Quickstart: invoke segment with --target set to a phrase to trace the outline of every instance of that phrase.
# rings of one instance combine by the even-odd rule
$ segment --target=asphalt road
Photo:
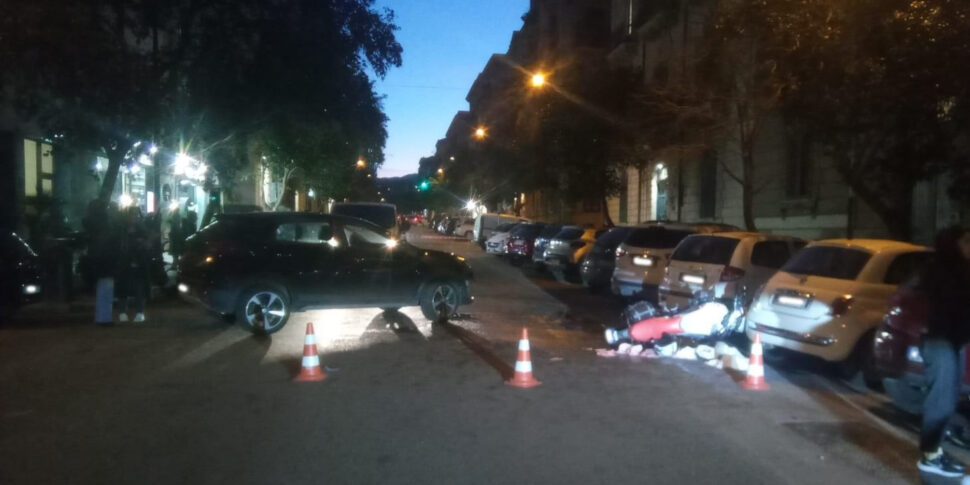
[[[475,271],[474,301],[453,324],[430,325],[414,307],[387,318],[378,310],[327,310],[295,314],[285,329],[269,338],[255,337],[180,301],[155,301],[145,323],[95,329],[88,306],[43,305],[26,309],[16,321],[0,330],[0,484],[70,483],[710,483],[820,484],[917,483],[914,421],[892,410],[881,396],[858,393],[804,365],[768,370],[769,391],[744,391],[730,374],[691,361],[598,357],[593,349],[602,346],[601,327],[617,318],[622,303],[536,272],[515,268],[463,241],[440,239],[420,227],[411,233],[412,243],[466,255]],[[530,329],[534,374],[543,384],[527,391],[502,384],[515,361],[517,339],[522,327]],[[321,356],[329,376],[324,382],[292,383],[299,366],[306,322],[314,322]]]

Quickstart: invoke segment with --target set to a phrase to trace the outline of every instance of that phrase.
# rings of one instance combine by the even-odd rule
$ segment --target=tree
[[[392,11],[374,12],[372,0],[282,0],[270,3],[254,0],[174,0],[115,0],[111,2],[67,2],[63,0],[13,1],[0,4],[0,61],[6,66],[0,79],[21,117],[33,121],[63,141],[62,146],[105,153],[110,162],[100,196],[105,199],[111,195],[119,168],[137,140],[150,138],[199,153],[217,169],[226,184],[252,153],[255,145],[274,150],[274,159],[294,164],[321,186],[329,186],[335,195],[346,191],[354,160],[363,155],[373,169],[382,162],[386,119],[367,72],[380,76],[401,63],[401,48],[395,39]]]
[[[0,32],[4,32],[0,48],[0,63],[5,66],[0,78],[5,94],[4,104],[11,106],[25,123],[39,125],[51,138],[59,140],[58,149],[69,147],[77,151],[103,153],[110,162],[98,197],[105,200],[111,195],[118,172],[126,156],[131,154],[134,143],[152,133],[167,98],[158,94],[166,80],[156,77],[145,32],[138,24],[140,2],[121,0],[110,2],[70,2],[61,0],[13,1],[0,4]]]
[[[947,170],[957,169],[967,163],[966,154],[957,148],[961,123],[969,100],[964,70],[970,59],[970,3],[950,0],[869,0],[849,2],[830,0],[804,1],[802,7],[816,11],[817,15],[798,14],[773,18],[775,26],[806,34],[793,50],[789,70],[798,83],[786,109],[809,122],[826,154],[833,159],[844,180],[879,216],[894,237],[906,240],[910,235],[912,192],[917,182]]]

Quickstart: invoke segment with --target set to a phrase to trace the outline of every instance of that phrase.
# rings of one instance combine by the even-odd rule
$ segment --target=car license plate
[[[804,308],[808,305],[808,300],[804,297],[788,295],[778,295],[776,298],[776,303],[780,305],[785,306],[797,308]]]
[[[638,266],[648,267],[652,267],[654,265],[653,258],[637,256],[633,258],[633,263]]]
[[[681,274],[680,280],[685,283],[696,285],[703,285],[705,282],[705,278],[702,276],[687,274]]]

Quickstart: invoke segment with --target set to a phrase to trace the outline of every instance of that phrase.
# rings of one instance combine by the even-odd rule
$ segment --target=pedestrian
[[[101,326],[109,326],[113,325],[114,284],[117,243],[114,220],[108,204],[103,199],[95,199],[89,203],[82,223],[86,237],[87,245],[85,257],[85,272],[95,283],[95,323]]]
[[[149,269],[151,244],[138,207],[130,207],[124,210],[122,226],[120,233],[120,247],[118,255],[118,282],[119,310],[118,321],[127,323],[129,310],[134,312],[134,322],[143,322],[145,318],[145,303],[149,282]]]
[[[929,314],[926,333],[922,336],[921,349],[929,389],[924,402],[920,442],[921,457],[917,466],[922,472],[949,477],[958,477],[964,475],[965,467],[942,451],[941,445],[948,422],[955,412],[963,377],[965,357],[962,349],[970,340],[970,231],[956,226],[941,230],[936,239],[936,250],[933,261],[921,276],[919,287],[925,293],[929,303]]]

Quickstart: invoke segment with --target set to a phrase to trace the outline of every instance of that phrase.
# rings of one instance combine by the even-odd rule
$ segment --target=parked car
[[[634,228],[629,226],[618,226],[609,230],[598,237],[590,251],[583,259],[580,266],[580,275],[584,285],[592,290],[597,290],[609,286],[615,267],[617,247],[625,240]]]
[[[389,310],[418,304],[427,319],[438,320],[453,315],[459,306],[471,302],[470,287],[472,272],[463,259],[447,253],[417,248],[384,236],[381,227],[360,219],[333,215],[302,213],[265,213],[222,216],[188,240],[179,264],[179,292],[219,314],[232,315],[246,328],[256,333],[272,333],[282,329],[293,311],[321,308],[348,308],[375,307]]]
[[[890,298],[889,309],[874,334],[872,364],[875,375],[881,378],[884,389],[898,408],[916,414],[920,413],[928,384],[926,380],[924,366],[920,348],[921,338],[926,329],[929,312],[929,301],[924,293],[914,288],[915,279],[903,284]],[[965,359],[961,394],[965,395],[970,394],[970,359]]]
[[[640,296],[649,301],[658,302],[657,290],[663,279],[669,261],[674,249],[683,239],[692,234],[707,234],[719,232],[738,231],[734,226],[712,223],[696,223],[692,224],[661,222],[655,222],[633,228],[625,240],[615,249],[615,268],[609,280],[612,292],[616,295],[625,297]]]
[[[551,239],[545,251],[544,262],[550,269],[568,274],[576,273],[583,258],[592,248],[598,235],[606,231],[589,228],[585,228],[577,226],[564,226],[556,236]]]
[[[747,305],[751,300],[755,291],[759,288],[799,250],[805,245],[804,241],[792,237],[746,232],[727,232],[714,234],[695,234],[683,239],[675,248],[658,291],[660,306],[668,308],[683,308],[689,306],[691,300],[700,292],[713,293],[718,299],[733,304],[736,295],[741,292],[740,301]]]
[[[532,259],[536,239],[547,225],[540,223],[521,223],[511,230],[509,239],[507,243],[507,253],[512,264],[519,265]]]
[[[39,258],[32,248],[15,233],[11,232],[2,232],[0,236],[0,288],[0,319],[5,319],[11,315],[24,304],[34,301],[40,297],[42,290],[42,275]]]
[[[510,235],[510,231],[519,223],[507,223],[497,226],[493,232],[491,237],[485,242],[485,247],[487,254],[504,255],[507,251],[507,245]]]
[[[462,237],[469,240],[473,239],[474,230],[474,226],[475,220],[471,218],[463,218],[460,223],[458,223],[452,232],[451,235]]]
[[[542,230],[534,242],[532,260],[535,265],[540,266],[544,265],[545,256],[545,252],[551,239],[557,235],[561,230],[564,225],[558,224],[549,224]]]
[[[380,203],[358,202],[345,202],[343,203],[334,203],[331,209],[332,214],[358,218],[368,221],[380,227],[386,236],[395,239],[401,236],[397,220],[396,206],[392,204]]]
[[[528,219],[523,218],[512,215],[500,214],[493,214],[489,213],[480,215],[475,218],[473,233],[473,238],[475,242],[483,247],[486,241],[491,238],[496,231],[498,227],[504,224],[520,222],[529,222]]]
[[[901,242],[882,240],[840,239],[819,241],[809,244],[782,267],[755,296],[747,316],[747,333],[751,338],[757,331],[765,344],[815,356],[831,362],[842,362],[844,370],[851,375],[865,363],[867,375],[871,374],[871,355],[875,330],[889,310],[891,297],[902,283],[916,273],[918,269],[927,263],[932,254],[929,248]]]

